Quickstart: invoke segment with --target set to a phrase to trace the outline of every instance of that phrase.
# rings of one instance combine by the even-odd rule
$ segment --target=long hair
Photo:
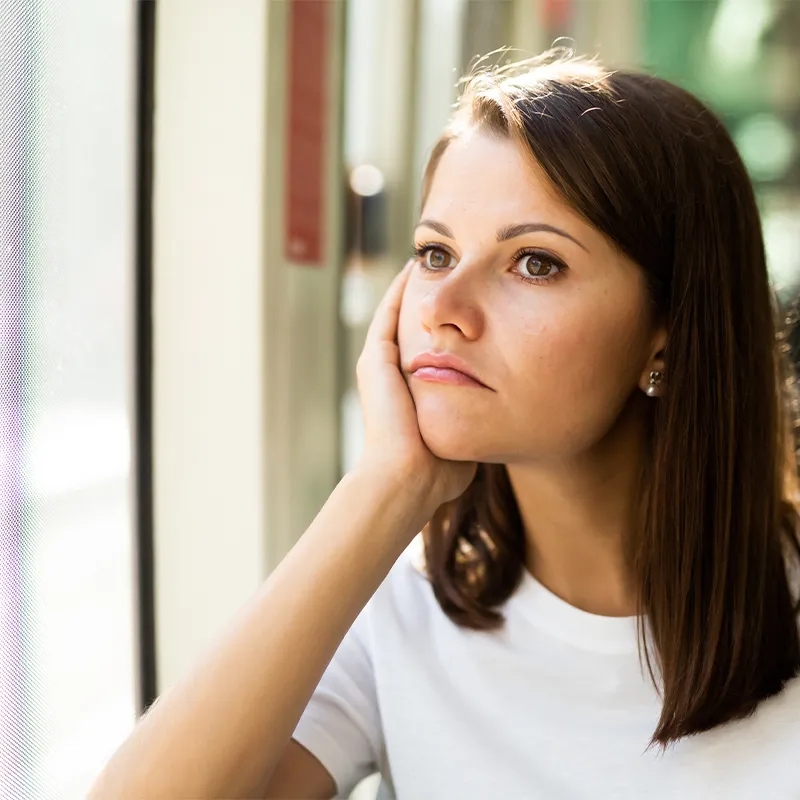
[[[650,405],[645,465],[641,477],[639,519],[626,552],[638,589],[639,647],[655,685],[654,656],[660,673],[662,713],[650,743],[663,745],[752,713],[760,701],[777,693],[800,669],[800,646],[791,579],[800,557],[794,376],[778,333],[777,306],[769,284],[764,244],[754,190],[736,147],[719,118],[692,94],[660,78],[628,70],[607,71],[596,61],[557,50],[512,65],[471,70],[450,123],[432,150],[422,181],[423,206],[439,160],[450,143],[468,129],[485,130],[518,142],[542,168],[566,202],[643,269],[656,314],[669,330],[664,364],[668,392]],[[423,530],[425,568],[440,607],[457,625],[486,630],[503,625],[500,607],[519,585],[526,560],[522,521],[504,464],[479,464],[475,479],[461,497],[440,507]]]

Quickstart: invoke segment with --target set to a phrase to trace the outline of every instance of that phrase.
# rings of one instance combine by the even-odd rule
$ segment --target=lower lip
[[[477,381],[463,373],[450,368],[422,367],[412,373],[413,376],[424,381],[486,388],[483,384]]]

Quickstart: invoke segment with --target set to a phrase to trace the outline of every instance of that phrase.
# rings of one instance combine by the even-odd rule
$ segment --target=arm
[[[209,652],[188,677],[158,698],[98,777],[89,796],[91,800],[110,798],[245,797],[262,796],[289,742],[292,733],[326,667],[353,622],[400,555],[433,512],[423,487],[411,488],[413,483],[398,484],[377,474],[356,471],[343,478],[306,532],[244,608],[223,640]]]
[[[330,789],[318,772],[295,785],[294,778],[304,756],[288,743],[318,683],[353,623],[409,543],[441,504],[460,496],[474,477],[477,464],[439,460],[426,446],[419,430],[414,403],[401,370],[397,326],[403,293],[414,264],[412,258],[391,284],[374,315],[356,368],[365,422],[365,450],[358,468],[343,478],[306,532],[242,610],[229,632],[185,679],[159,697],[105,767],[92,788],[89,800],[128,798],[228,798],[262,796],[277,784],[281,791],[323,793]]]

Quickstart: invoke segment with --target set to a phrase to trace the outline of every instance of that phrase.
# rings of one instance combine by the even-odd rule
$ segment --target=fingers
[[[399,315],[403,294],[414,260],[410,259],[401,271],[393,280],[378,306],[368,329],[364,346],[375,344],[380,341],[395,341]]]

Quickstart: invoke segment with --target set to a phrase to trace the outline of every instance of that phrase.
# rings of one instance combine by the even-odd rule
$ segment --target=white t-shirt
[[[525,570],[522,584],[503,607],[506,624],[498,631],[481,632],[458,627],[440,609],[429,582],[416,566],[422,536],[416,536],[352,626],[324,674],[292,737],[314,754],[335,778],[339,797],[346,797],[363,777],[380,770],[387,793],[401,800],[576,799],[583,798],[668,799],[800,798],[800,678],[789,683],[781,694],[762,702],[752,717],[682,740],[662,754],[655,748],[644,752],[659,717],[660,702],[648,674],[639,666],[635,618],[602,617],[579,610],[551,593]]]

